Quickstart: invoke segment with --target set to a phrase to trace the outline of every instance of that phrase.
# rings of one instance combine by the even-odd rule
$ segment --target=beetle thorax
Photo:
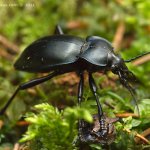
[[[113,54],[111,60],[112,60],[111,64],[111,68],[112,72],[117,73],[115,72],[119,70],[118,69],[122,67],[123,63],[123,60],[120,56],[116,55]]]

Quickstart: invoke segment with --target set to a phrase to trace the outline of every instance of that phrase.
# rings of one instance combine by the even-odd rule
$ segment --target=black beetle
[[[37,73],[44,72],[52,72],[48,75],[40,78],[34,79],[19,86],[14,93],[0,113],[3,114],[16,95],[20,91],[18,90],[23,90],[37,85],[50,79],[58,75],[74,71],[79,73],[80,79],[78,90],[78,104],[80,105],[83,95],[83,86],[84,82],[83,73],[86,69],[89,75],[89,82],[90,88],[93,93],[97,103],[100,128],[101,136],[103,137],[107,135],[109,129],[105,125],[105,118],[100,104],[99,99],[97,92],[97,88],[94,80],[92,74],[97,71],[107,71],[111,70],[114,73],[118,75],[121,82],[130,92],[136,102],[134,95],[132,86],[130,85],[130,81],[136,78],[131,71],[130,72],[124,62],[130,62],[133,60],[146,54],[141,55],[136,57],[129,60],[123,60],[120,56],[115,54],[112,46],[110,42],[105,39],[101,37],[95,36],[90,36],[85,39],[73,36],[68,35],[64,35],[62,29],[58,25],[55,31],[55,35],[44,37],[37,40],[27,47],[16,62],[14,66],[18,70],[29,72]]]

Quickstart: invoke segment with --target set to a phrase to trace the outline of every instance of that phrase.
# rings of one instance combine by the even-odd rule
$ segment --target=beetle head
[[[123,79],[128,81],[131,82],[135,82],[137,80],[134,74],[130,71],[129,70],[126,65],[124,60],[118,55],[114,55],[113,53],[111,60],[112,60],[111,65],[111,71],[115,74],[119,75],[120,77],[120,74],[122,79],[123,77]]]
[[[129,70],[126,65],[124,60],[119,56],[113,54],[112,57],[114,57],[110,60],[112,60],[111,65],[111,69],[113,73],[118,75],[121,83],[123,86],[127,88],[131,95],[134,101],[136,106],[137,106],[137,111],[139,116],[139,109],[137,103],[136,97],[134,95],[135,91],[132,86],[132,82],[138,81],[137,80],[137,79],[135,75],[130,71]]]

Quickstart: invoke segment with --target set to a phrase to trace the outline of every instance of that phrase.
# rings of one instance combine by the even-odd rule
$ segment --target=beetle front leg
[[[80,81],[78,87],[78,103],[80,107],[83,97],[83,92],[84,80],[83,73],[80,73]]]
[[[99,117],[100,120],[103,115],[103,111],[101,105],[99,101],[99,97],[97,93],[97,87],[95,83],[94,78],[93,78],[91,73],[89,73],[89,82],[90,88],[92,92],[95,97],[98,109],[98,113]]]
[[[103,116],[103,111],[101,105],[99,101],[99,97],[97,93],[97,87],[93,77],[92,78],[92,74],[90,72],[89,75],[89,82],[90,88],[95,97],[98,109],[98,113],[100,126],[100,131],[101,137],[103,137],[107,136],[108,132],[108,128],[106,124],[106,119],[104,115]]]
[[[40,78],[34,79],[28,82],[24,83],[19,86],[11,97],[6,104],[2,110],[0,111],[0,115],[4,114],[4,113],[12,101],[20,90],[22,90],[35,86],[44,82],[62,73],[58,72],[60,71],[56,71],[46,76]]]
[[[81,106],[81,104],[83,97],[83,93],[84,79],[82,71],[79,75],[80,75],[80,81],[78,87],[78,105]],[[80,137],[82,131],[81,126],[82,128],[81,121],[80,119],[78,122],[78,130],[79,134],[78,132],[79,136]]]

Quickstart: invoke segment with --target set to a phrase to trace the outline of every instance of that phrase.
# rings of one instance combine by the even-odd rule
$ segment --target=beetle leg
[[[89,82],[90,88],[95,97],[98,109],[99,118],[100,120],[103,115],[103,111],[101,105],[99,101],[99,98],[97,92],[97,87],[91,73],[89,73]]]
[[[59,72],[54,72],[46,76],[39,78],[34,79],[28,82],[24,83],[19,86],[11,97],[8,101],[4,107],[0,112],[0,115],[2,115],[6,110],[12,101],[20,90],[23,90],[37,85],[42,83],[43,82],[44,82],[56,76],[57,75],[62,74]]]
[[[62,28],[58,25],[57,24],[54,32],[54,34],[59,35],[60,35],[64,34]]]
[[[83,97],[83,91],[84,81],[83,72],[82,72],[78,75],[80,75],[80,81],[78,87],[78,105],[81,106],[81,104]],[[81,134],[82,130],[82,124],[80,119],[78,122],[78,129],[79,139],[80,137],[82,133]]]
[[[79,107],[81,104],[83,96],[83,92],[84,80],[83,73],[80,73],[80,81],[78,87],[78,101]]]
[[[108,128],[106,124],[106,118],[103,114],[103,111],[101,105],[99,101],[99,98],[97,92],[97,87],[95,82],[93,78],[91,73],[89,73],[89,83],[91,90],[93,93],[96,99],[96,101],[98,109],[98,113],[100,128],[100,133],[101,137],[106,137],[108,133]]]

